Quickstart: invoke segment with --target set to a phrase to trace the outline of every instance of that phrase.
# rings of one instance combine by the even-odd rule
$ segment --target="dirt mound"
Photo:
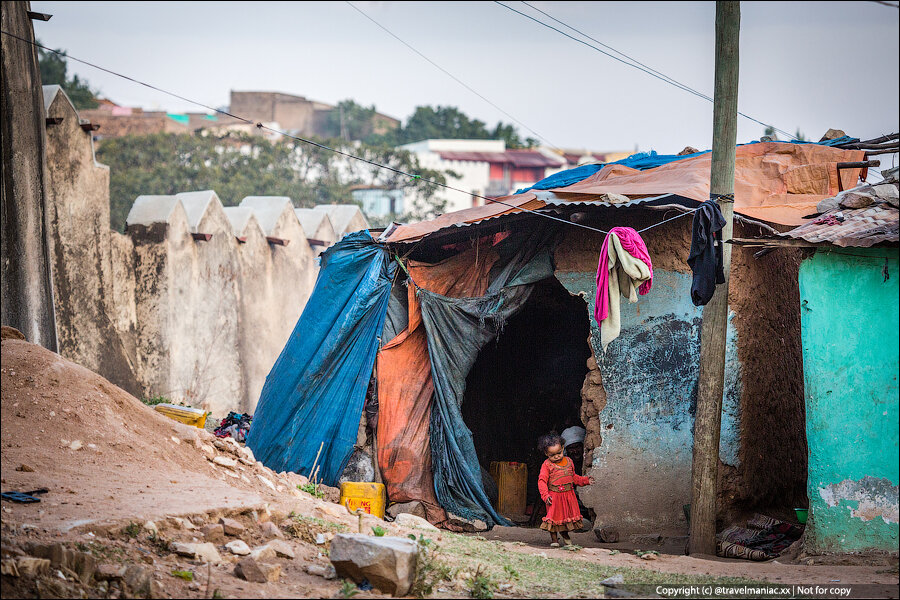
[[[215,439],[210,433],[169,419],[93,372],[39,346],[10,337],[2,340],[2,437],[2,490],[28,491],[46,487],[49,491],[38,504],[3,504],[4,522],[8,519],[46,529],[67,529],[88,523],[126,518],[150,518],[166,514],[182,514],[274,502],[288,495],[290,484],[252,460],[239,461],[240,448]],[[216,457],[227,466],[212,463]]]

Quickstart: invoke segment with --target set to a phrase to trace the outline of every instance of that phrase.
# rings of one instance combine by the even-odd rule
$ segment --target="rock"
[[[281,569],[280,565],[273,565],[259,562],[250,556],[242,560],[235,566],[234,573],[236,576],[250,582],[265,583],[272,581],[277,581],[281,573]]]
[[[686,147],[676,155],[681,156],[692,154],[695,154],[701,151],[695,148],[690,146],[686,146]]]
[[[602,527],[594,530],[595,537],[600,541],[604,543],[617,543],[619,540],[619,531],[614,527]]]
[[[201,543],[194,543],[174,542],[170,544],[170,549],[177,554],[206,562],[215,563],[220,563],[222,560],[214,544],[209,542]]]
[[[341,519],[346,519],[350,514],[346,509],[346,508],[340,505],[328,502],[324,502],[318,505],[317,505],[314,511],[319,516],[326,519],[334,518]]]
[[[28,543],[25,548],[28,553],[35,557],[49,559],[51,568],[56,569],[64,567],[77,574],[82,583],[88,582],[96,569],[96,560],[91,554],[69,550],[60,543],[50,544]]]
[[[819,141],[820,142],[837,139],[845,136],[847,134],[842,130],[829,128]]]
[[[841,193],[840,206],[847,209],[858,209],[867,207],[873,204],[875,200],[872,194],[861,192],[851,192]]]
[[[280,539],[284,539],[284,535],[280,529],[276,525],[270,521],[266,521],[260,525],[260,529],[262,534],[265,539],[271,539],[275,538]]]
[[[212,441],[215,448],[221,451],[226,451],[227,447],[224,442],[219,438],[217,438],[213,440]]]
[[[127,568],[123,578],[123,582],[127,587],[129,593],[128,597],[158,598],[162,597],[162,591],[159,585],[153,577],[153,569],[132,565]]]
[[[641,559],[646,560],[657,560],[658,558],[657,554],[651,553],[646,553],[641,556]]]
[[[7,339],[26,340],[25,336],[18,330],[14,328],[9,326],[3,325],[0,329],[0,339]]]
[[[16,467],[15,471],[26,472],[34,472],[34,469],[30,466],[26,464],[21,464],[20,466]]]
[[[326,543],[326,539],[324,533],[318,533],[316,534],[315,543],[318,545],[322,545]]]
[[[158,528],[154,522],[152,521],[147,521],[143,526],[143,528],[151,533],[151,534],[156,535],[158,534]]]
[[[212,462],[217,465],[231,469],[234,469],[238,463],[236,459],[221,456],[217,456],[213,458]]]
[[[305,569],[308,574],[321,577],[327,580],[333,580],[338,576],[333,565],[311,564],[312,565],[307,565]]]
[[[244,532],[244,526],[236,520],[228,518],[220,518],[219,522],[223,527],[225,534],[234,536],[239,535]]]
[[[257,474],[257,478],[268,487],[272,489],[273,491],[277,490],[275,485],[272,481],[265,477],[259,474]]]
[[[248,555],[251,551],[248,545],[244,541],[240,540],[234,540],[224,545],[231,553],[235,555],[244,556]]]
[[[292,547],[287,542],[280,540],[272,540],[266,545],[269,547],[275,552],[276,556],[292,559],[296,558]]]
[[[275,558],[277,554],[274,548],[268,544],[264,544],[266,545],[259,546],[253,549],[250,553],[250,557],[254,558],[255,560],[260,561]]]
[[[601,585],[608,587],[616,587],[625,583],[624,574],[619,573],[601,581]]]
[[[898,206],[898,188],[897,184],[881,184],[879,185],[873,186],[873,192],[881,199],[887,202],[894,207]]]
[[[439,529],[423,518],[409,513],[399,513],[395,519],[395,523],[402,526],[412,527],[432,531],[439,531]]]
[[[0,572],[3,576],[18,577],[20,575],[14,559],[3,559],[0,563]]]
[[[19,575],[25,577],[35,577],[41,574],[47,574],[50,570],[51,564],[50,559],[30,557],[20,557],[15,560],[15,564]]]
[[[200,445],[200,450],[204,452],[207,456],[211,458],[215,457],[215,449],[211,446],[202,442]]]
[[[97,568],[94,574],[95,579],[99,581],[111,581],[123,579],[128,568],[120,565],[106,564],[100,564]]]
[[[469,520],[454,514],[448,512],[448,523],[464,532],[476,532],[487,531],[488,527],[483,521],[477,519],[473,520]]]
[[[80,450],[83,446],[83,443],[79,440],[74,440],[76,441],[72,441],[69,445],[69,448],[74,451]]]
[[[352,452],[347,462],[347,464],[340,476],[338,482],[339,484],[347,482],[375,482],[375,476],[374,463],[370,454],[358,448]]]
[[[824,213],[836,210],[840,207],[840,199],[837,197],[833,197],[831,198],[827,198],[819,202],[816,207],[816,212],[820,213]]]
[[[244,445],[241,449],[242,456],[252,464],[255,463],[255,457],[251,449]]]
[[[331,542],[329,557],[338,575],[352,578],[355,582],[361,582],[366,579],[381,591],[394,596],[405,596],[409,591],[416,575],[417,544],[410,539],[394,537],[372,537],[361,534],[337,534]]]
[[[177,517],[170,517],[170,521],[177,527],[181,529],[188,530],[195,530],[196,526],[188,519]]]
[[[425,519],[426,511],[423,503],[418,501],[412,501],[410,502],[393,504],[389,506],[386,512],[392,517],[395,518],[400,514],[411,514]]]
[[[200,530],[206,540],[210,542],[219,542],[224,540],[225,531],[222,524],[216,523],[218,524],[208,524],[201,527]]]

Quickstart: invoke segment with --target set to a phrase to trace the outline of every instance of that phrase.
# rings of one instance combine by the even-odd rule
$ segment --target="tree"
[[[141,195],[172,195],[180,192],[205,189],[215,190],[225,206],[238,204],[245,196],[258,195],[289,196],[297,207],[310,207],[316,204],[354,204],[351,192],[353,185],[382,185],[391,189],[412,189],[420,201],[407,218],[417,218],[443,210],[442,202],[433,197],[439,186],[426,180],[445,183],[446,179],[442,172],[421,168],[415,155],[399,149],[324,139],[326,145],[421,177],[412,178],[300,142],[272,142],[264,138],[235,133],[198,135],[159,133],[145,136],[126,136],[102,141],[97,150],[97,160],[110,166],[110,224],[114,229],[123,230],[127,215],[135,199]]]
[[[530,148],[538,145],[538,140],[531,138],[521,139],[515,126],[498,122],[493,130],[489,130],[483,121],[471,118],[457,108],[450,106],[417,106],[413,113],[402,127],[383,135],[370,135],[364,140],[371,145],[400,145],[428,139],[501,139],[505,141],[507,148]]]
[[[325,136],[331,138],[339,138],[345,140],[362,140],[371,135],[374,128],[374,118],[377,110],[374,105],[367,108],[350,99],[341,101],[327,116],[325,126]]]
[[[54,52],[38,47],[38,57],[42,85],[60,85],[69,97],[76,109],[89,109],[98,107],[96,99],[99,92],[91,89],[87,81],[81,79],[75,74],[70,80],[67,76],[67,63],[65,52],[58,49]]]

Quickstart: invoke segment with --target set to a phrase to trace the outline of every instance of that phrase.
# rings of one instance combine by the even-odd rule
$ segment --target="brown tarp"
[[[864,152],[811,144],[765,142],[737,146],[735,166],[735,211],[742,215],[771,223],[793,226],[805,223],[804,216],[814,213],[817,202],[839,193],[837,163],[864,160]],[[563,200],[580,201],[598,200],[604,194],[615,193],[634,198],[673,194],[701,202],[708,199],[711,152],[642,171],[619,165],[609,165],[584,180],[569,186],[550,190]],[[529,191],[522,194],[498,199],[505,204],[495,203],[445,214],[432,220],[398,227],[388,238],[389,242],[413,241],[450,226],[475,223],[506,214],[543,208],[546,204]],[[840,171],[843,189],[855,187],[861,169],[845,169]]]
[[[429,428],[434,390],[425,331],[414,285],[409,284],[409,323],[407,328],[384,346],[378,356],[379,417],[378,422],[378,461],[391,503],[421,501],[425,506],[428,520],[438,525],[446,521],[446,514],[437,501],[433,485]],[[423,289],[449,297],[482,297],[488,287],[490,270],[499,257],[490,246],[492,236],[472,248],[436,264],[408,261],[407,266],[412,280]]]

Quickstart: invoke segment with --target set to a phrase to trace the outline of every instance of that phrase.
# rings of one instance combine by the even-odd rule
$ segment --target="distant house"
[[[456,172],[460,178],[448,177],[448,184],[463,191],[441,189],[435,196],[447,200],[446,213],[484,204],[484,200],[476,196],[499,197],[508,195],[517,189],[530,186],[550,174],[563,168],[566,164],[564,159],[546,150],[532,149],[507,150],[504,140],[429,139],[400,146],[418,156],[421,166],[431,169]]]
[[[379,218],[402,214],[404,210],[404,195],[402,190],[396,189],[390,189],[378,186],[361,186],[351,191],[353,200],[361,204],[364,213],[369,217]]]

